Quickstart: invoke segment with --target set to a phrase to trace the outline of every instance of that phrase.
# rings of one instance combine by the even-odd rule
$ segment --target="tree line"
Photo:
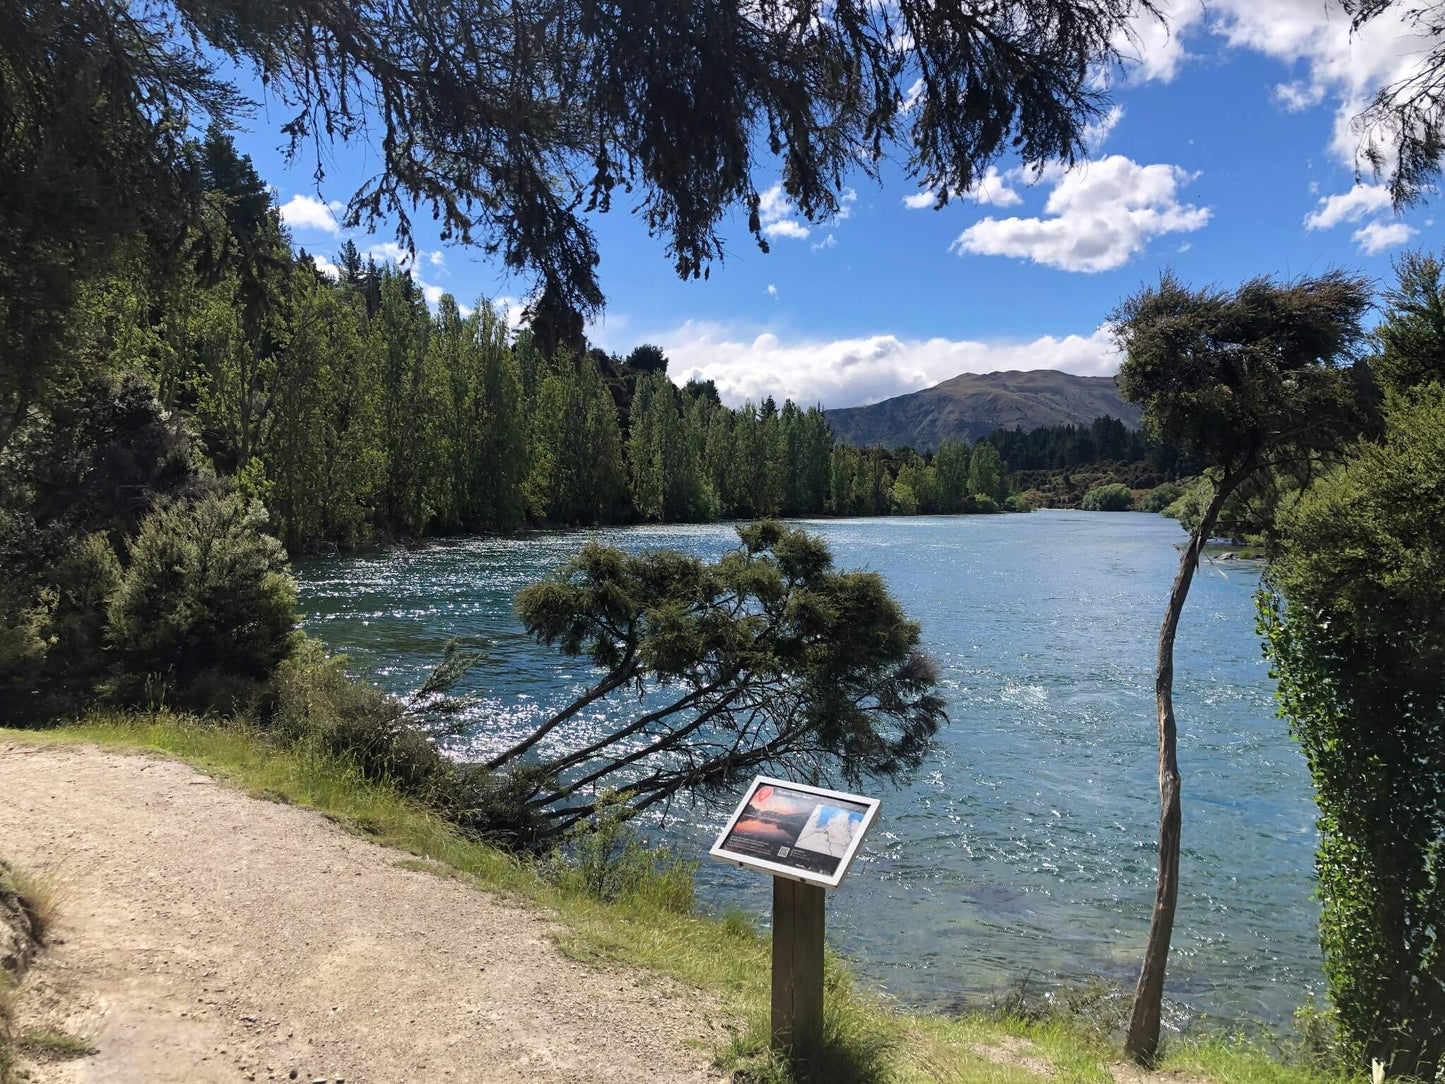
[[[136,373],[153,383],[161,408],[193,420],[196,442],[215,468],[269,508],[277,534],[293,552],[325,542],[353,544],[377,535],[427,536],[470,531],[509,531],[527,522],[566,525],[783,516],[955,513],[1027,507],[1011,497],[1004,447],[1031,463],[1046,453],[1051,464],[1155,454],[1150,442],[1112,418],[1089,427],[1002,433],[973,447],[950,439],[927,458],[908,449],[856,448],[834,439],[821,409],[768,399],[734,408],[723,406],[711,381],[671,382],[660,349],[641,345],[625,359],[596,349],[545,351],[530,330],[513,335],[503,314],[485,299],[466,310],[447,294],[432,308],[411,275],[394,264],[365,257],[351,241],[342,246],[331,274],[316,259],[293,250],[270,193],[225,133],[213,128],[200,147],[218,237],[199,238],[191,269],[147,274],[138,263],[87,292],[80,335],[96,371]]]

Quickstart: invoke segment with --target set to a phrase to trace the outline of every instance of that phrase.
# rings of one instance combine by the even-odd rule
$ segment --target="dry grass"
[[[0,863],[0,887],[15,894],[31,925],[31,934],[38,944],[43,945],[57,918],[63,897],[64,879],[58,867],[39,873],[14,867],[7,863]],[[16,1018],[19,977],[0,970],[0,1084],[12,1084],[22,1078],[17,1077],[20,1054],[34,1055],[31,1032],[17,1034]],[[46,1037],[58,1037],[60,1033],[45,1032]]]
[[[67,880],[63,868],[57,864],[39,872],[11,867],[10,886],[19,896],[32,924],[32,932],[37,943],[44,945],[53,929],[66,895]]]

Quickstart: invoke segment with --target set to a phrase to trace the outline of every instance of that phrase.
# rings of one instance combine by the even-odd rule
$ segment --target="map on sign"
[[[734,814],[723,829],[710,853],[713,857],[827,887],[837,887],[877,811],[879,800],[759,776],[753,780]]]

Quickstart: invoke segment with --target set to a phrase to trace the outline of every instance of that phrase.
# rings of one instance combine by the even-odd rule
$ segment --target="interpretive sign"
[[[878,810],[879,800],[760,776],[755,778],[709,853],[713,857],[802,882],[829,888],[837,888]]]

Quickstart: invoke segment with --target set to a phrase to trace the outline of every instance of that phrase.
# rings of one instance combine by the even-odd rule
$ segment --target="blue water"
[[[807,521],[831,543],[838,566],[876,569],[922,628],[926,647],[939,663],[950,719],[922,773],[906,786],[875,790],[883,809],[849,877],[829,901],[829,941],[853,957],[865,978],[912,1006],[937,1008],[1001,989],[1026,973],[1042,984],[1099,975],[1132,984],[1152,901],[1158,811],[1152,667],[1158,627],[1183,535],[1174,521],[1151,514],[1048,511],[1025,515]],[[1194,584],[1179,632],[1175,687],[1185,805],[1181,889],[1167,992],[1184,1018],[1201,1012],[1223,1019],[1283,1019],[1321,982],[1312,881],[1314,811],[1302,757],[1273,711],[1272,691],[1253,626],[1257,569],[1232,561],[1205,566]],[[529,642],[512,613],[513,594],[573,554],[587,535],[558,532],[438,543],[416,551],[309,561],[298,566],[305,627],[391,691],[415,689],[452,636],[484,636],[495,642],[488,663],[471,677],[470,752],[497,748],[590,681],[587,667]],[[670,547],[711,558],[736,542],[730,525],[607,528],[592,533],[629,551]],[[699,892],[709,906],[741,905],[764,915],[770,903],[765,876],[705,862]],[[686,812],[666,829],[673,840],[703,856],[722,811]],[[557,742],[613,724],[636,705],[622,702],[582,716]]]

